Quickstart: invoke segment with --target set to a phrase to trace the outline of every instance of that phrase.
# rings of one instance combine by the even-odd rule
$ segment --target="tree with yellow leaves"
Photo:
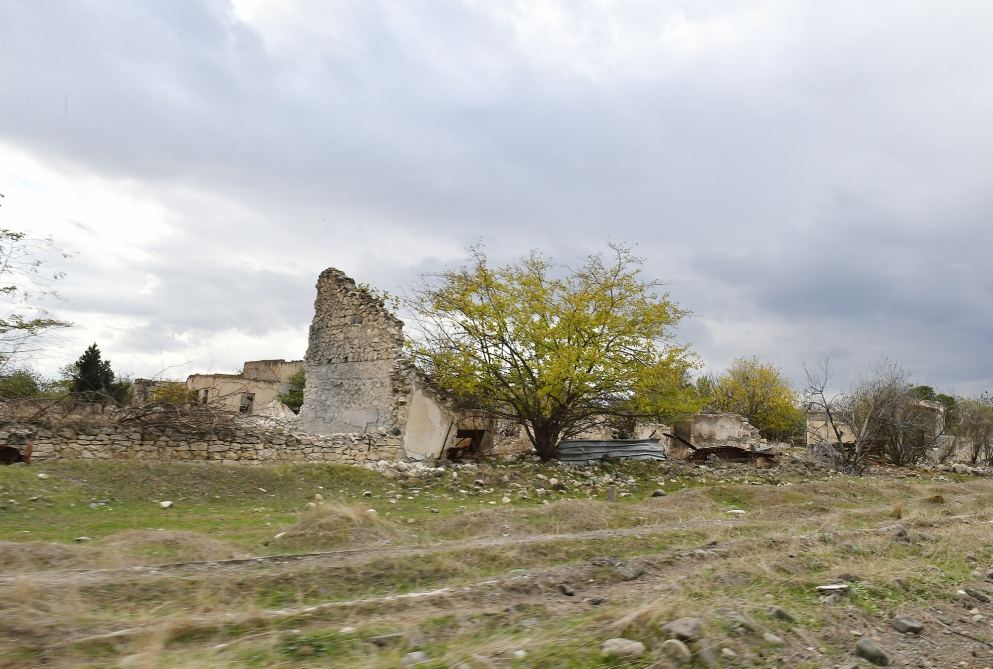
[[[756,358],[746,359],[742,358],[735,361],[726,372],[709,381],[709,408],[716,411],[736,413],[744,417],[761,432],[764,437],[771,439],[784,439],[800,434],[803,428],[804,415],[800,408],[797,395],[784,375],[773,365],[760,362]]]
[[[612,245],[610,253],[590,255],[576,269],[563,269],[535,250],[515,263],[492,268],[482,248],[472,248],[467,266],[431,277],[407,301],[419,327],[412,344],[414,359],[440,386],[464,404],[521,423],[542,460],[555,458],[560,439],[575,435],[609,416],[671,418],[691,413],[699,407],[688,374],[698,363],[687,347],[674,343],[671,329],[687,314],[660,289],[660,283],[642,278],[643,261],[624,246]]]

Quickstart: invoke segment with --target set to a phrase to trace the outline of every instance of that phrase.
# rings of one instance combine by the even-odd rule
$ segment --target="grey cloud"
[[[748,46],[675,62],[672,54],[651,66],[638,60],[594,75],[535,57],[557,45],[526,44],[513,26],[470,4],[409,3],[400,7],[356,2],[341,41],[301,34],[299,49],[281,53],[222,1],[114,4],[91,2],[8,3],[0,7],[0,138],[65,168],[137,181],[145,193],[163,200],[180,235],[155,249],[148,270],[164,281],[152,305],[141,295],[107,298],[80,285],[72,293],[73,309],[142,315],[169,333],[229,326],[260,334],[278,327],[307,327],[313,278],[356,235],[378,230],[467,244],[483,237],[502,258],[537,245],[566,261],[601,246],[607,238],[635,241],[676,297],[699,316],[681,329],[709,360],[756,354],[773,359],[797,375],[800,361],[831,353],[851,369],[877,350],[888,350],[937,384],[993,385],[985,348],[993,332],[993,282],[985,264],[991,242],[988,176],[993,165],[992,100],[983,94],[993,83],[993,8],[979,1],[942,9],[930,3],[746,4],[760,20],[739,28]],[[402,266],[378,262],[374,251],[347,257],[363,279],[395,291],[438,263],[423,249]],[[604,61],[626,47],[593,9],[564,2],[575,37],[603,47]],[[745,328],[765,322],[790,335],[745,351],[718,346],[710,322]],[[690,21],[731,11],[720,4],[700,3],[682,14]],[[643,22],[661,31],[679,12],[655,6]],[[232,216],[204,210],[190,192],[231,203]],[[272,271],[249,271],[231,258],[248,256]],[[612,10],[638,10],[634,2]]]

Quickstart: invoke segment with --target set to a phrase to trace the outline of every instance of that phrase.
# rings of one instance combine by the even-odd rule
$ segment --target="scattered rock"
[[[781,646],[785,644],[785,641],[780,637],[770,632],[765,632],[762,636],[763,640],[768,643],[777,646]]]
[[[627,581],[636,580],[645,574],[645,568],[635,565],[623,564],[618,566],[615,570],[618,575],[622,580]]]
[[[76,537],[73,541],[79,543],[87,542],[91,540],[91,538],[87,536],[78,536],[80,537]]]
[[[733,649],[726,647],[721,649],[721,654],[725,657],[729,658],[733,658],[737,657],[737,653]]]
[[[429,657],[422,651],[415,651],[405,654],[402,660],[402,665],[406,667],[409,666],[415,666],[429,662]]]
[[[864,659],[877,666],[888,666],[890,662],[888,656],[878,645],[874,640],[867,636],[864,636],[860,638],[855,647],[855,655]]]
[[[405,635],[401,633],[391,633],[370,637],[369,642],[378,647],[383,648],[397,646],[401,645],[405,640]]]
[[[795,617],[784,609],[778,606],[770,606],[768,611],[771,616],[776,619],[788,622],[795,622]]]
[[[909,532],[906,527],[898,524],[895,528],[894,537],[897,541],[906,542],[910,542],[910,536]]]
[[[651,493],[651,497],[662,497],[666,496],[666,492],[664,490],[660,489],[656,489]]]
[[[593,606],[598,606],[602,604],[606,601],[605,598],[599,597],[592,597],[585,599],[589,604]]]
[[[701,639],[688,644],[696,660],[696,663],[700,666],[708,668],[715,668],[719,666],[719,661],[716,653],[714,649],[714,644],[704,639]]]
[[[749,617],[736,611],[725,611],[723,614],[725,619],[733,628],[746,630],[754,633],[757,629],[757,623]]]
[[[670,658],[680,664],[689,664],[692,659],[692,653],[685,643],[677,639],[670,639],[661,644],[661,650]]]
[[[508,504],[511,503],[511,498],[506,496],[505,496],[501,498],[501,502],[504,504]]]
[[[559,586],[559,591],[564,595],[571,597],[575,595],[575,591],[569,584],[565,583],[561,583]]]
[[[159,506],[164,509],[167,509],[172,507],[174,502],[167,500],[159,502]]]
[[[525,659],[527,656],[527,650],[520,649],[513,652],[512,655],[515,659]]]
[[[38,479],[44,480],[49,478],[49,475],[46,473],[38,473],[37,476]]]
[[[991,598],[986,593],[970,587],[965,587],[964,592],[970,597],[980,602],[985,603],[991,603]]]
[[[919,634],[923,631],[924,625],[910,616],[897,616],[890,621],[892,627],[901,633],[906,633]]]
[[[348,635],[352,634],[356,632],[356,628],[351,626],[347,626],[340,628],[339,633],[343,635]]]
[[[612,638],[603,642],[602,649],[602,655],[606,658],[630,658],[639,657],[643,655],[645,651],[645,646],[642,642],[621,638]]]
[[[698,618],[690,617],[684,617],[667,623],[661,627],[662,631],[666,632],[669,636],[682,641],[694,641],[702,638],[703,630],[703,624]]]

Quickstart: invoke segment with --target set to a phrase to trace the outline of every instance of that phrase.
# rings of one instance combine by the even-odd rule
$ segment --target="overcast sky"
[[[0,227],[31,230],[74,252],[54,311],[77,324],[40,366],[53,371],[95,340],[119,372],[143,376],[236,370],[245,359],[303,357],[318,272],[333,265],[364,281],[395,292],[423,273],[460,262],[466,245],[482,240],[498,260],[538,247],[565,262],[601,248],[610,240],[631,242],[692,316],[679,330],[712,370],[720,370],[736,357],[757,355],[801,379],[801,364],[829,357],[846,378],[884,356],[903,364],[918,380],[961,393],[993,388],[993,2],[630,1],[344,0],[0,0]]]

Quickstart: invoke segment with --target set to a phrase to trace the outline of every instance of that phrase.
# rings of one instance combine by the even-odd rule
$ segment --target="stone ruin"
[[[328,268],[318,278],[315,310],[305,362],[306,384],[299,428],[314,433],[356,433],[398,438],[407,457],[433,458],[458,452],[464,448],[477,452],[526,453],[533,449],[518,426],[454,409],[430,384],[404,354],[403,322],[385,308],[382,300],[337,269]],[[733,446],[751,451],[767,450],[767,443],[755,428],[737,414],[698,414],[674,427],[676,436],[699,447]],[[667,425],[637,424],[633,437],[656,438],[677,457],[686,457]],[[611,439],[609,428],[604,427],[576,438]]]
[[[143,430],[136,438],[131,427],[103,426],[98,429],[70,430],[32,427],[36,459],[134,459],[250,461],[323,461],[363,463],[381,460],[455,458],[468,454],[531,452],[531,446],[518,425],[454,407],[409,360],[404,351],[403,322],[387,309],[382,300],[334,267],[319,274],[314,313],[304,365],[306,379],[304,401],[298,417],[241,417],[236,430],[189,434],[182,430]],[[676,435],[698,445],[727,444],[760,451],[765,446],[756,429],[733,414],[701,414],[676,427]],[[666,425],[636,425],[636,437],[658,439],[671,450],[677,445]],[[20,427],[13,421],[0,421],[0,446],[6,432]]]
[[[308,347],[304,362],[306,379],[304,403],[299,416],[299,428],[310,432],[377,434],[400,439],[405,455],[414,458],[438,457],[446,452],[465,449],[485,450],[492,441],[492,421],[478,415],[457,411],[438,394],[404,354],[403,322],[389,311],[381,300],[338,269],[328,268],[318,278],[314,318],[310,327]]]

